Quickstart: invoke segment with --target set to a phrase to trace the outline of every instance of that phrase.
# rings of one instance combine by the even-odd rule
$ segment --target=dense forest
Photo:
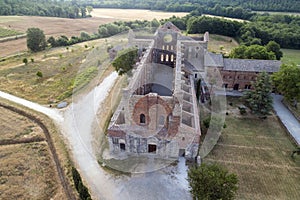
[[[189,15],[185,17],[181,18],[173,17],[167,20],[170,21],[180,28],[180,29],[185,30],[189,33],[203,33],[208,30],[211,33],[229,36],[238,39],[241,44],[250,45],[266,45],[268,42],[273,41],[277,42],[283,48],[287,48],[300,49],[300,17],[295,16],[281,15],[270,15],[266,14],[264,15],[257,15],[252,17],[250,22],[244,22],[244,23],[235,21],[218,18],[214,18],[202,16],[195,16]]]
[[[24,15],[47,16],[55,17],[72,18],[84,18],[90,16],[90,11],[91,11],[90,7],[85,6],[76,1],[72,1],[40,0],[0,0],[0,15]]]
[[[28,15],[49,16],[60,17],[77,18],[90,16],[91,7],[98,8],[123,8],[127,9],[131,8],[136,9],[146,9],[179,12],[193,12],[197,15],[204,14],[211,14],[221,16],[238,18],[243,19],[249,19],[256,14],[251,11],[265,11],[296,12],[300,12],[300,1],[298,0],[234,0],[170,0],[145,0],[141,1],[135,0],[0,0],[0,15]]]
[[[235,7],[239,6],[243,8],[258,11],[277,11],[296,12],[300,12],[300,0],[238,0],[178,0],[145,0],[141,1],[135,0],[80,0],[87,5],[91,5],[98,8],[130,8],[149,9],[171,11],[182,11],[189,12],[201,7],[199,6],[203,7],[204,11],[207,12],[207,10],[214,8],[217,4],[223,7]]]

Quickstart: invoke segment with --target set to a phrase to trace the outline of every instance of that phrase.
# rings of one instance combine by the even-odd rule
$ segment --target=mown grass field
[[[281,50],[283,53],[283,57],[281,59],[283,63],[288,64],[294,63],[298,65],[300,65],[300,50],[290,49],[281,49]]]
[[[25,143],[10,145],[0,145],[0,156],[1,160],[0,165],[0,199],[47,199],[51,198],[56,199],[66,199],[62,191],[58,177],[55,170],[55,166],[47,144],[44,140],[40,142]],[[26,118],[0,106],[0,126],[1,130],[0,141],[7,140],[12,140],[16,141],[24,139],[28,139],[38,137],[44,138],[42,130],[39,126]]]
[[[203,160],[206,162],[216,162],[228,168],[230,172],[234,172],[238,175],[239,183],[239,187],[237,199],[247,199],[252,200],[256,199],[285,200],[295,200],[300,199],[300,187],[299,183],[300,177],[300,160],[299,156],[294,159],[291,158],[291,151],[296,149],[277,119],[274,115],[270,116],[265,120],[258,119],[252,115],[240,116],[237,106],[241,101],[228,99],[228,102],[232,102],[233,106],[228,106],[229,114],[226,118],[226,122],[227,128],[224,129],[218,143],[210,154]]]

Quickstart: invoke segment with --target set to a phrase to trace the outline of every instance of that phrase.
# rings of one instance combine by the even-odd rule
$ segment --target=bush
[[[79,195],[81,200],[87,200],[91,199],[91,197],[89,193],[88,189],[82,182],[82,180],[80,175],[76,168],[72,167],[72,175],[76,190],[78,191]]]
[[[40,71],[39,71],[35,74],[40,78],[44,77],[43,76],[42,72]]]
[[[24,57],[23,62],[26,66],[28,64],[28,60],[29,59],[25,58]]]

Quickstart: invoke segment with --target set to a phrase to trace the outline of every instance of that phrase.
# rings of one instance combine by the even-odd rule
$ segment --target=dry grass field
[[[39,142],[35,142],[6,145],[0,145],[0,156],[1,160],[0,165],[0,199],[51,199],[49,198],[58,199],[66,199],[62,189],[50,151],[46,141],[41,141]],[[5,140],[19,141],[23,139],[29,139],[38,136],[44,139],[44,135],[41,128],[27,118],[22,116],[0,106],[0,126],[1,130],[0,140],[1,144]]]
[[[213,150],[204,160],[206,162],[216,162],[221,164],[238,175],[239,183],[239,187],[237,199],[246,199],[257,200],[261,199],[295,200],[300,199],[300,187],[299,183],[300,177],[300,160],[299,156],[294,159],[291,158],[291,153],[295,148],[284,129],[274,115],[270,116],[265,120],[258,119],[250,114],[242,117],[239,113],[237,106],[241,101],[234,99],[229,99],[228,102],[233,102],[233,106],[228,105],[229,115],[226,119],[227,128],[225,128],[217,144]]]
[[[208,50],[212,52],[219,53],[221,53],[228,56],[232,49],[238,46],[239,46],[238,42],[234,39],[230,37],[213,34],[210,34],[210,39],[208,45]]]
[[[153,20],[155,17],[157,20],[164,19],[174,16],[181,17],[185,16],[189,13],[185,12],[172,12],[152,11],[148,10],[132,9],[104,9],[98,8],[100,9],[94,9],[92,13],[91,13],[93,17],[118,20],[126,20],[126,21],[138,19],[139,20]]]
[[[98,66],[108,57],[106,50],[108,43],[106,45],[104,40],[97,40],[79,44],[66,48],[65,47],[52,49],[34,54],[26,54],[22,56],[16,56],[8,59],[0,63],[0,90],[4,91],[29,100],[43,104],[48,104],[55,103],[70,96],[75,89],[79,89],[99,74],[101,71]],[[36,74],[39,70],[44,76],[40,79]],[[29,62],[26,66],[23,62],[23,58],[27,58]],[[30,61],[33,57],[34,62]],[[94,55],[98,52],[98,56]]]
[[[56,36],[65,35],[69,37],[72,36],[79,36],[80,32],[84,31],[90,33],[97,33],[99,25],[116,21],[121,20],[125,21],[136,20],[147,20],[168,18],[174,15],[177,16],[184,16],[188,13],[180,13],[164,12],[144,10],[134,10],[112,9],[95,9],[92,13],[93,18],[77,19],[58,18],[52,17],[24,16],[0,16],[0,27],[6,28],[21,32],[26,32],[27,28],[36,27],[42,29],[47,37],[52,36]],[[4,43],[0,43],[0,57],[4,57],[10,55],[26,51],[27,50],[26,43],[26,39],[24,38],[22,39],[14,40]]]

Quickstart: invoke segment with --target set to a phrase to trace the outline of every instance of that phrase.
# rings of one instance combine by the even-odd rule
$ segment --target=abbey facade
[[[198,101],[196,97],[196,83],[206,75],[210,69],[218,69],[223,82],[223,88],[238,90],[252,88],[252,82],[256,77],[259,72],[264,71],[271,73],[278,71],[281,64],[279,61],[251,60],[226,59],[220,54],[211,53],[207,51],[207,47],[209,40],[209,36],[206,32],[203,38],[199,39],[192,38],[182,35],[179,29],[169,22],[158,28],[153,37],[141,37],[134,35],[132,31],[129,34],[129,45],[136,46],[139,50],[141,58],[130,79],[128,87],[123,90],[122,99],[111,120],[107,131],[107,135],[109,143],[109,150],[112,155],[124,154],[129,155],[149,155],[161,158],[178,158],[178,156],[184,156],[188,158],[197,158],[201,132],[200,130]]]

